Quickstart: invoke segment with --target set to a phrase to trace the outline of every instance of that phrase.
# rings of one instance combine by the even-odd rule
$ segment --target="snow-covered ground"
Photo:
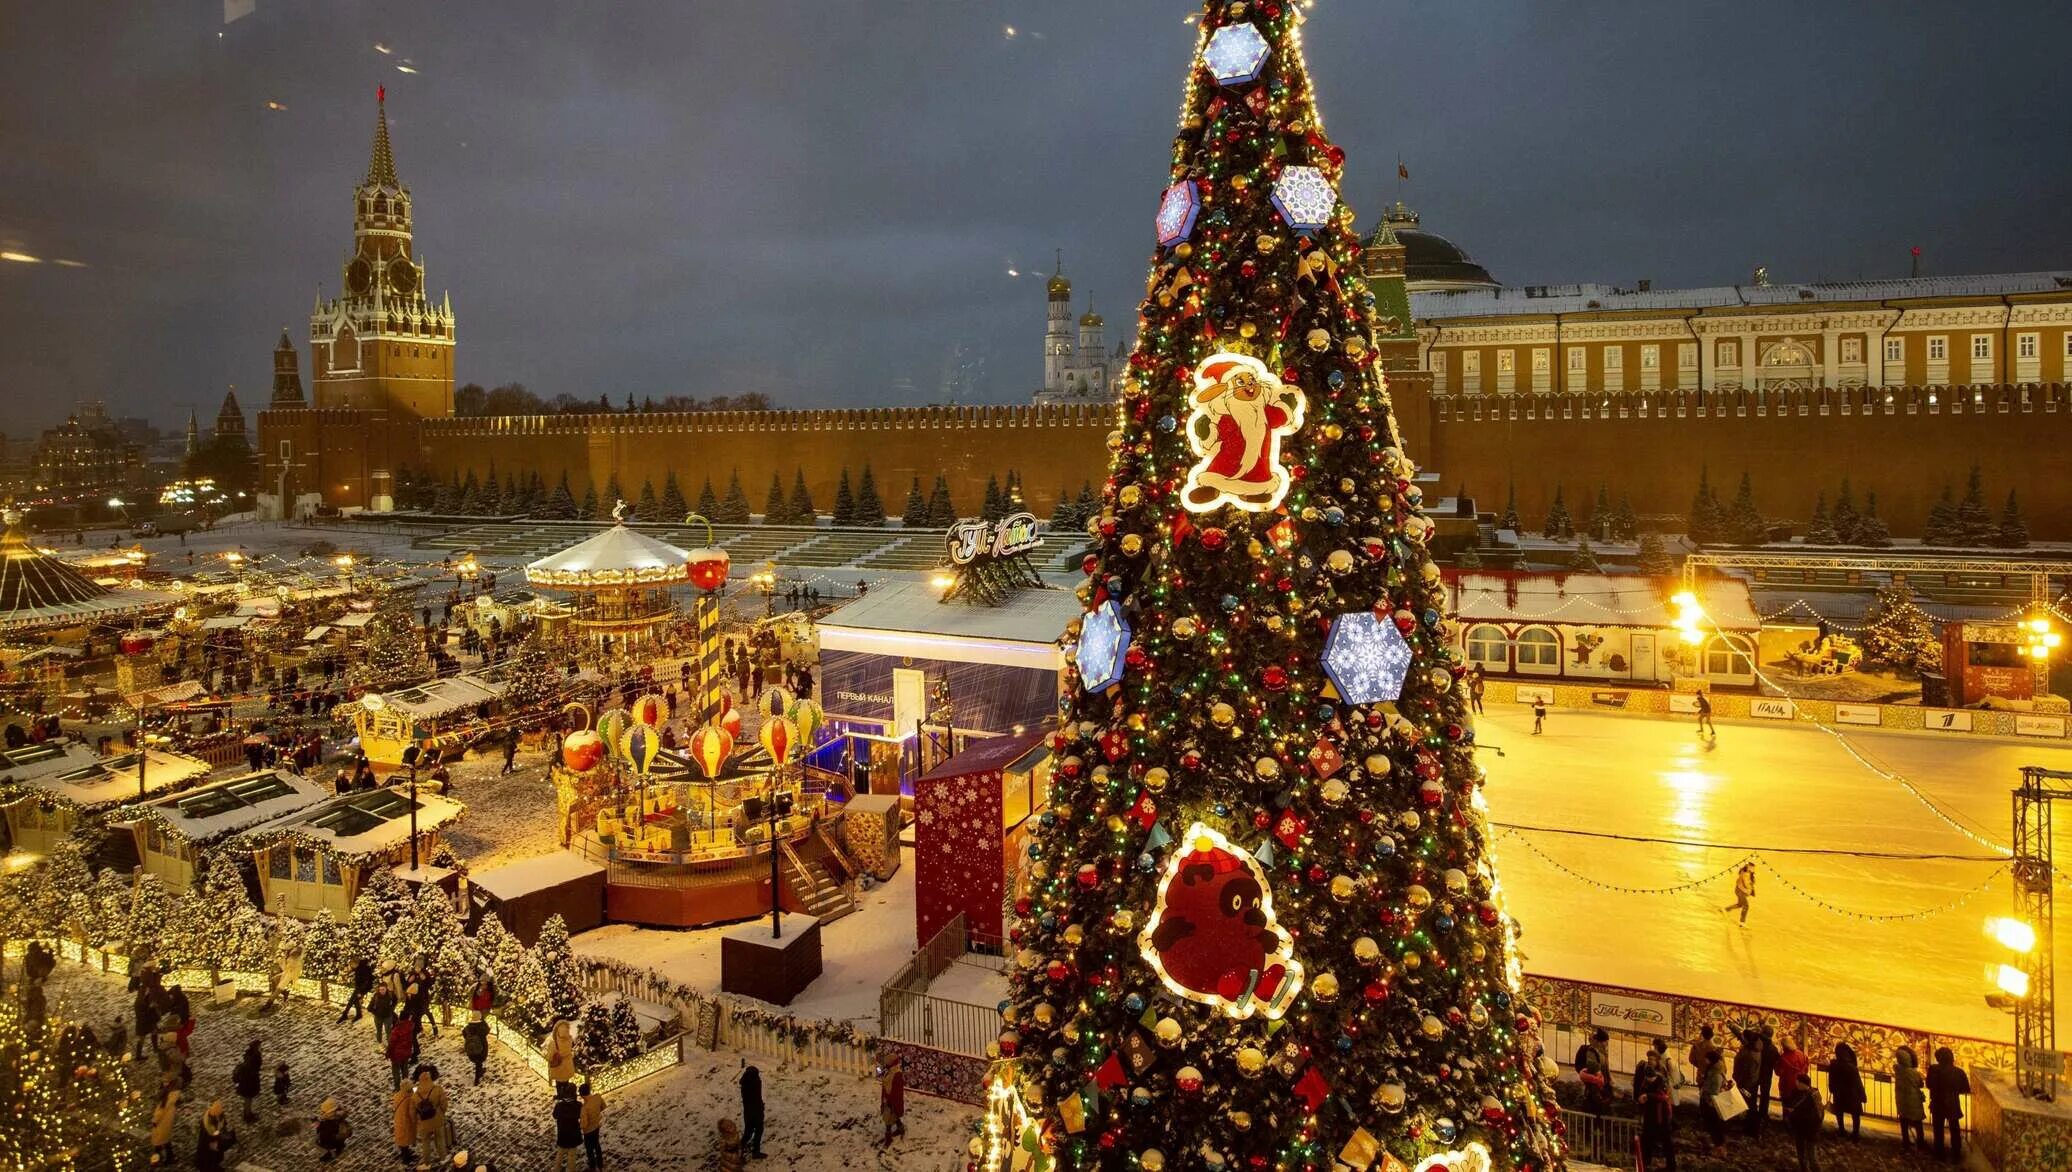
[[[1705,748],[1688,722],[1555,710],[1544,736],[1532,737],[1529,708],[1492,708],[1478,723],[1478,738],[1504,753],[1484,752],[1491,818],[1498,823],[1723,845],[1685,845],[1497,829],[1496,848],[1509,909],[1523,923],[1527,971],[1992,1038],[2009,1034],[2008,1018],[1983,1004],[1985,965],[2006,959],[1981,931],[1984,917],[2009,913],[2011,892],[2002,863],[1975,859],[2008,842],[2011,791],[2025,763],[2072,769],[2072,750],[1961,737],[1850,732],[1846,742],[1809,725],[1723,724],[1715,748]],[[1744,928],[1719,910],[1732,899],[1731,864],[1753,847],[1774,870],[1760,870],[1753,912]],[[1786,849],[1958,855],[1966,859],[1875,859],[1844,854],[1787,853]],[[1927,802],[1853,757],[1851,750],[1919,787]],[[1669,887],[1708,879],[1692,889],[1660,894],[1612,891]],[[1863,919],[1927,910],[1944,909],[1906,920]],[[2059,858],[2072,862],[2072,838],[2059,838]],[[2072,960],[2072,947],[2060,945],[2060,965]]]
[[[963,1105],[911,1094],[907,1097],[907,1134],[888,1151],[879,1148],[876,1081],[692,1046],[684,1064],[609,1095],[602,1140],[609,1167],[674,1172],[707,1168],[718,1119],[739,1116],[738,1073],[751,1060],[762,1070],[767,1119],[764,1167],[812,1172],[849,1172],[866,1167],[923,1172],[960,1168],[977,1114]],[[191,1065],[195,1078],[179,1115],[178,1163],[192,1160],[196,1122],[211,1099],[223,1098],[235,1121],[238,1105],[229,1084],[230,1073],[248,1040],[260,1040],[265,1073],[258,1123],[236,1125],[242,1140],[231,1151],[232,1167],[279,1172],[320,1169],[310,1129],[315,1106],[332,1095],[344,1104],[355,1131],[339,1169],[394,1169],[388,1070],[369,1021],[337,1024],[334,1013],[300,1000],[272,1014],[257,1014],[255,998],[220,1008],[197,996]],[[510,1171],[553,1167],[550,1088],[500,1045],[491,1044],[487,1079],[473,1086],[456,1029],[424,1042],[419,1058],[438,1067],[450,1097],[454,1130],[473,1156]],[[130,1015],[123,980],[60,963],[49,990],[53,1016],[82,1017],[98,1027]],[[294,1083],[288,1108],[275,1107],[271,1092],[273,1063],[286,1060]],[[155,1059],[146,1051],[145,1086],[156,1080]],[[294,1135],[276,1136],[276,1123],[299,1122]]]
[[[852,1022],[867,1032],[875,1032],[879,1010],[879,989],[916,952],[914,863],[911,849],[902,850],[902,865],[892,879],[860,894],[860,910],[822,926],[823,975],[783,1011],[800,1017]],[[645,966],[704,991],[718,993],[720,986],[720,940],[727,928],[669,929],[608,925],[573,938],[578,953],[607,957]]]

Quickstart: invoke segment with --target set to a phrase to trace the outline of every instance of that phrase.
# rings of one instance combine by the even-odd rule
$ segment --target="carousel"
[[[574,545],[528,564],[525,573],[529,584],[573,595],[571,629],[607,653],[655,643],[679,617],[672,589],[689,583],[709,592],[725,582],[727,556],[717,549],[685,550],[626,526],[626,505],[622,500],[614,507],[614,526]],[[708,583],[716,564],[718,581]]]
[[[883,821],[866,819],[851,827],[842,806],[849,796],[846,778],[802,763],[808,746],[825,731],[819,705],[770,689],[756,744],[741,744],[741,712],[731,708],[680,738],[662,696],[642,696],[629,708],[606,711],[589,726],[588,714],[572,704],[563,721],[581,729],[567,736],[552,772],[566,849],[606,868],[606,916],[610,920],[653,925],[692,927],[746,919],[771,912],[773,875],[781,908],[831,920],[856,909],[858,886],[870,869],[859,861],[883,857]]]

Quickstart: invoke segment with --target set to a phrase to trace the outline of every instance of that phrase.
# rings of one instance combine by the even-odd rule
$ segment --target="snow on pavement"
[[[1532,737],[1530,709],[1494,707],[1477,721],[1477,740],[1504,753],[1482,752],[1492,822],[1727,845],[1677,845],[1495,829],[1495,846],[1509,909],[1523,924],[1526,971],[1989,1038],[2009,1034],[2008,1018],[1983,1004],[1985,964],[2005,959],[1981,932],[1984,917],[2008,914],[2011,888],[1999,861],[1873,859],[1840,854],[1765,853],[1764,859],[1813,897],[1859,915],[1886,916],[1963,903],[1916,919],[1868,920],[1831,911],[1785,888],[1773,872],[1761,870],[1749,924],[1742,928],[1720,910],[1732,900],[1731,864],[1753,847],[1946,854],[1973,857],[1995,854],[1957,826],[2000,845],[2009,838],[2009,793],[2025,763],[2072,768],[2072,752],[2060,747],[1894,733],[1849,733],[1856,750],[1912,782],[1956,821],[1955,827],[1900,785],[1863,766],[1833,735],[1807,725],[1728,724],[1708,750],[1687,722],[1561,710],[1549,712],[1545,735]],[[1699,887],[1670,894],[1624,894],[1601,887],[1658,888],[1705,880]],[[2063,839],[2059,857],[2072,860],[2072,839]]]

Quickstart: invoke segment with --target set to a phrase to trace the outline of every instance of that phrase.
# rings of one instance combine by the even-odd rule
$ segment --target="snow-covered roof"
[[[818,624],[820,650],[902,655],[915,658],[1049,668],[1058,666],[1055,646],[1069,623],[1084,612],[1075,594],[1066,590],[1032,589],[1013,592],[996,607],[963,601],[941,602],[939,590],[925,582],[891,582],[874,587],[869,593],[836,609]]]
[[[604,873],[606,869],[571,853],[555,851],[519,860],[472,874],[470,883],[498,900],[507,900]]]
[[[1413,314],[1419,320],[1570,313],[1790,306],[1809,302],[1818,303],[1964,297],[1993,297],[2016,294],[2072,291],[2072,271],[2039,271],[2022,273],[1924,277],[1881,280],[1743,285],[1640,291],[1593,283],[1420,292],[1411,295]]]
[[[1673,626],[1678,612],[1670,598],[1681,588],[1648,576],[1577,573],[1489,573],[1463,572],[1447,578],[1450,612],[1461,622],[1540,622],[1582,625],[1664,628]],[[1702,580],[1694,591],[1706,616],[1706,625],[1734,631],[1756,631],[1761,625],[1746,584],[1736,579],[1717,578]]]
[[[203,619],[199,628],[206,631],[215,630],[234,630],[241,629],[253,622],[255,616],[248,614],[230,614],[213,616]]]
[[[322,803],[261,824],[244,831],[245,836],[259,838],[284,833],[318,841],[336,853],[348,855],[374,854],[408,842],[410,831],[410,798],[408,790],[401,787],[360,792],[336,797]],[[420,837],[457,819],[465,809],[461,803],[421,790],[417,794],[417,829]]]
[[[384,707],[415,719],[431,719],[467,709],[499,698],[509,685],[475,675],[461,675],[437,679],[405,689],[380,694],[377,702],[369,703],[373,696],[362,699],[361,703],[368,708]]]
[[[140,787],[138,754],[130,752],[104,758],[82,743],[68,742],[54,754],[50,745],[30,746],[0,754],[0,781],[13,783],[80,808],[91,809],[129,801],[179,786],[210,773],[213,767],[194,757],[153,749],[147,750]]]
[[[136,708],[157,707],[183,703],[208,696],[208,688],[199,681],[190,679],[126,694],[125,702]]]
[[[527,564],[526,580],[535,585],[564,588],[664,583],[687,580],[690,555],[685,550],[619,524],[572,546]]]
[[[291,814],[322,801],[330,791],[328,787],[286,770],[267,770],[223,779],[137,807],[134,816],[154,815],[174,832],[193,842],[204,843]]]
[[[354,629],[366,626],[374,617],[372,612],[352,612],[343,615],[333,621],[332,626],[350,629]]]

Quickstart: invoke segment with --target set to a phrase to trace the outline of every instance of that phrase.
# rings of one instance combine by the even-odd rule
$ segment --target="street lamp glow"
[[[2021,920],[2008,917],[1991,917],[1984,922],[1987,936],[2014,953],[2026,954],[2032,951],[2036,943],[2036,935],[2033,926]]]
[[[125,507],[125,502],[118,497],[111,497],[107,503],[108,507],[119,509]]]
[[[931,578],[931,585],[939,591],[947,591],[956,583],[953,576],[946,574],[937,574]]]
[[[2015,999],[2027,998],[2030,991],[2030,977],[2024,970],[2012,965],[2000,964],[1987,966],[1987,977],[1997,990]]]
[[[354,557],[349,553],[339,555],[333,559],[334,564],[342,569],[350,570],[355,563]]]

